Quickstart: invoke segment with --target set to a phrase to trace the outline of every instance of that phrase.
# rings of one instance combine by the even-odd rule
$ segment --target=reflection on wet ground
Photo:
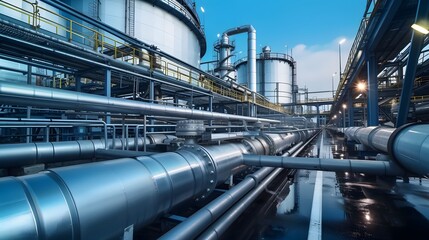
[[[401,179],[383,178],[361,174],[342,172],[323,172],[322,211],[322,224],[321,233],[322,239],[429,239],[429,181],[425,179],[410,179],[409,183],[404,183]],[[225,239],[272,239],[307,239],[316,174],[316,171],[302,170],[296,172],[294,183],[278,189],[282,193],[282,197],[271,198],[267,197],[277,191],[271,190],[250,210],[246,218],[252,217],[256,219],[253,227],[246,226],[247,232],[233,230]],[[351,158],[347,153],[347,147],[342,144],[342,139],[325,133],[322,140],[312,147],[307,153],[308,157]],[[254,209],[265,208],[270,200],[269,208],[262,213]],[[235,226],[234,229],[240,229],[240,226]]]

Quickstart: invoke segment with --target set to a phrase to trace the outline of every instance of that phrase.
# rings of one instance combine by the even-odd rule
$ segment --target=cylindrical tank
[[[272,102],[281,104],[288,103],[292,103],[292,89],[293,83],[292,74],[293,60],[288,54],[272,53],[270,49],[267,45],[257,57],[257,92],[265,96]],[[247,82],[247,60],[241,60],[236,63],[237,75],[237,82],[242,85],[249,86]]]
[[[206,42],[204,33],[199,18],[195,9],[195,4],[189,0],[183,1],[170,0],[166,1],[136,0],[125,0],[121,1],[113,0],[61,0],[61,1],[88,16],[101,21],[121,31],[161,50],[195,67],[199,67],[200,59],[206,52]],[[92,36],[96,28],[66,13],[59,12],[64,17],[78,24],[73,25],[73,30],[86,36]],[[74,41],[87,45],[94,43],[87,39],[83,39],[77,35],[72,36]],[[41,27],[50,31],[59,31],[53,26],[41,22],[46,25]],[[51,14],[46,17],[54,22],[58,22],[58,16]],[[116,37],[106,34],[105,38],[112,38],[119,41]],[[99,33],[105,34],[103,30],[98,30]],[[63,25],[68,26],[67,22]]]
[[[223,34],[221,38],[218,42],[216,42],[214,47],[215,51],[219,52],[219,54],[218,65],[214,71],[219,73],[219,78],[223,79],[224,80],[230,80],[235,78],[235,70],[232,64],[231,63],[231,52],[234,51],[235,47],[234,42],[230,42],[227,34]]]
[[[196,67],[199,67],[200,59],[205,53],[206,49],[205,37],[200,25],[199,19],[196,13],[194,5],[188,1],[177,1],[173,0],[165,1],[137,0],[128,0],[124,1],[110,0],[99,0],[99,19],[104,22],[148,44],[154,45],[163,51],[183,61]]]

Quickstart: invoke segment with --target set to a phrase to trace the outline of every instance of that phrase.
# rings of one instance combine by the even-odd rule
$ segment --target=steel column
[[[370,53],[366,56],[368,56],[367,62],[368,80],[368,96],[367,100],[368,100],[367,104],[368,108],[368,122],[367,126],[378,126],[379,123],[378,118],[379,114],[378,107],[378,85],[377,72],[378,70],[376,57],[374,53]]]
[[[415,31],[413,31],[412,36],[410,48],[405,76],[403,83],[402,88],[400,99],[399,109],[396,123],[396,127],[399,127],[403,125],[407,122],[410,104],[410,99],[411,95],[412,95],[418,59],[423,46],[423,42],[426,35]],[[429,1],[425,0],[420,0],[418,5],[416,18],[415,21],[416,24],[421,24],[429,14]]]
[[[348,99],[347,108],[348,106],[348,126],[350,127],[354,126],[354,116],[353,99],[352,94],[349,94]]]
[[[106,97],[110,98],[111,96],[111,69],[107,68],[105,72],[105,81],[104,92]],[[106,112],[106,118],[105,122],[108,124],[112,123],[111,122],[110,112]]]
[[[317,127],[320,127],[320,106],[318,105],[316,105],[317,117]]]
[[[81,76],[77,75],[75,75],[75,84],[76,90],[77,92],[81,92],[82,83],[81,82]]]
[[[151,103],[154,103],[155,97],[154,86],[155,88],[154,83],[154,81],[152,80],[150,80],[149,85],[149,98]]]
[[[27,67],[27,84],[30,85],[32,84],[32,65],[28,64]],[[32,139],[31,138],[32,128],[26,128],[26,143],[30,143]],[[31,106],[27,106],[27,112],[26,116],[27,118],[31,118]],[[31,58],[29,58],[30,63],[31,62]]]

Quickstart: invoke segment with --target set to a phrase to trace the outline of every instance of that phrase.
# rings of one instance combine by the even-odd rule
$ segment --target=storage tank
[[[158,1],[148,0],[126,0],[122,1],[112,0],[62,0],[67,4],[80,11],[136,38],[150,45],[154,45],[159,49],[195,67],[199,67],[200,59],[206,52],[206,42],[203,30],[193,2],[189,0],[162,0]]]
[[[293,102],[293,92],[294,78],[295,62],[292,57],[286,54],[276,53],[271,53],[271,50],[269,46],[265,46],[262,51],[257,57],[257,79],[256,77],[257,85],[257,92],[268,98],[271,102],[280,104],[291,103]],[[237,71],[237,81],[240,85],[249,86],[247,82],[247,59],[242,59],[234,63]]]

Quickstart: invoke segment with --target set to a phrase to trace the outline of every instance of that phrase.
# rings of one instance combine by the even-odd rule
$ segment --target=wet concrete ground
[[[339,173],[331,172],[323,172],[322,189],[322,196],[318,203],[321,207],[320,239],[387,239],[429,239],[429,181],[425,179],[410,179],[410,183],[405,183],[400,179],[389,179],[344,172]],[[278,190],[289,194],[278,195],[273,202],[267,203],[273,200],[267,197],[270,193],[265,193],[265,200],[259,200],[254,208],[270,206],[262,215],[260,211],[252,210],[248,213],[247,220],[251,216],[257,219],[252,227],[245,226],[251,233],[245,233],[238,230],[233,230],[231,234],[225,235],[225,239],[237,238],[242,239],[308,239],[310,222],[317,171],[300,170],[295,174],[294,184]],[[318,140],[316,145],[307,153],[309,157],[314,156],[319,156],[323,158],[349,158],[346,147],[342,144],[342,140],[325,132]],[[235,229],[240,229],[240,226],[234,226]]]

